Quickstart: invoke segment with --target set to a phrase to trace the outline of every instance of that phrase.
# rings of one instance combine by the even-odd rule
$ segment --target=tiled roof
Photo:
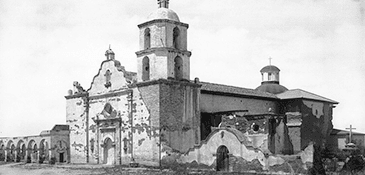
[[[333,130],[332,128],[331,135],[348,135],[349,133],[349,131],[337,129],[334,128]],[[353,135],[365,135],[364,133],[352,132]]]
[[[232,86],[204,82],[200,82],[202,85],[201,90],[204,91],[208,91],[217,93],[228,94],[233,94],[246,96],[257,97],[270,98],[277,99],[277,97],[273,94],[270,93],[257,91],[253,89],[244,88]]]
[[[280,72],[280,69],[278,67],[271,65],[270,65],[263,67],[260,71],[261,73],[266,72]]]
[[[260,86],[255,89],[255,90],[263,92],[268,92],[274,94],[278,94],[284,92],[288,90],[287,88],[279,84],[275,83],[273,83],[263,82]]]
[[[299,99],[297,98],[309,99],[319,101],[327,102],[335,104],[338,104],[339,102],[323,97],[300,89],[292,89],[294,90],[289,90],[279,94],[277,94],[277,97],[280,99]]]

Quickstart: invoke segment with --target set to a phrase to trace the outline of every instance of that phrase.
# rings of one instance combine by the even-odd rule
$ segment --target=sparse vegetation
[[[56,163],[56,159],[57,158],[53,157],[51,158],[49,163],[52,165],[54,165]]]
[[[29,156],[28,155],[26,163],[31,163],[31,157]]]

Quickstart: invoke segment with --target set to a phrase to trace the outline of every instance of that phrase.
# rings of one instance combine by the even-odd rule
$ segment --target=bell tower
[[[148,17],[148,21],[138,25],[140,31],[139,36],[139,51],[136,52],[137,58],[137,78],[139,82],[152,80],[163,79],[188,80],[190,79],[190,60],[191,52],[187,50],[187,30],[189,26],[188,24],[180,22],[178,15],[173,10],[169,9],[169,0],[158,0],[158,9]]]

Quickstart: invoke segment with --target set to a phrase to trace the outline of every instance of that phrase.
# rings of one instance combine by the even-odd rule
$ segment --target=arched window
[[[150,68],[149,59],[148,57],[144,57],[142,61],[142,80],[145,81],[150,79]]]
[[[179,80],[183,78],[183,61],[181,57],[177,56],[174,60],[174,70],[175,78]]]
[[[148,28],[146,28],[144,34],[144,49],[149,49],[151,46],[151,40],[150,29]]]
[[[107,70],[105,74],[104,73],[105,78],[105,82],[104,86],[107,88],[111,86],[111,81],[110,83],[111,75],[110,70]]]
[[[173,47],[177,49],[181,48],[180,47],[180,31],[178,27],[175,27],[173,30]]]
[[[268,73],[268,81],[272,81],[272,73]]]

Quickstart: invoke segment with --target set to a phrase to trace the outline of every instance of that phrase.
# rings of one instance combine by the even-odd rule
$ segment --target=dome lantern
[[[159,8],[167,8],[168,10],[169,0],[158,0]]]
[[[105,55],[107,59],[108,60],[114,60],[115,53],[114,55],[114,53],[110,47],[110,46],[109,44],[109,48],[110,49],[106,50]]]
[[[277,67],[273,65],[271,65],[271,58],[268,59],[270,59],[270,63],[269,65],[264,67],[260,70],[262,77],[262,81],[260,86],[256,88],[256,90],[264,92],[267,92],[275,94],[281,93],[288,90],[287,88],[279,84],[279,75],[280,69]]]

